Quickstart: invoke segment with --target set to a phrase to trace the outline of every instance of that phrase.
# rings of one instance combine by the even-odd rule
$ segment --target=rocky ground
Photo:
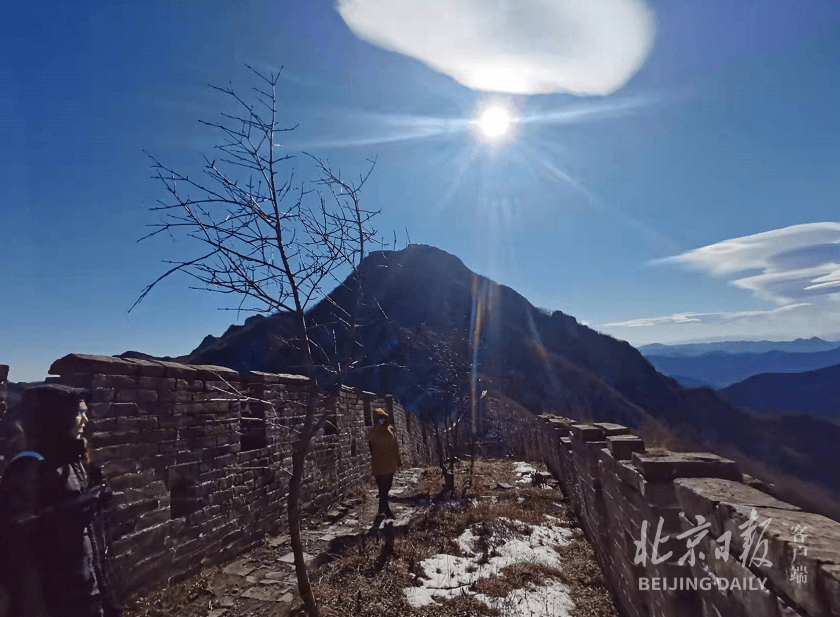
[[[436,615],[456,617],[471,615],[528,616],[609,616],[616,615],[593,554],[567,509],[562,494],[548,474],[521,463],[502,461],[479,461],[473,466],[459,462],[455,497],[442,502],[436,499],[441,486],[441,472],[436,468],[400,470],[395,478],[391,503],[397,520],[376,520],[377,500],[373,482],[357,490],[321,520],[310,520],[303,531],[304,549],[310,562],[310,578],[324,615],[382,616],[401,615]],[[297,594],[291,549],[287,536],[269,537],[263,546],[222,567],[207,570],[192,579],[152,593],[134,602],[125,617],[244,617],[298,615],[301,605]]]

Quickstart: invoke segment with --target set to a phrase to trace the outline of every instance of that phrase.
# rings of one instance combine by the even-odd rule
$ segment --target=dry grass
[[[516,563],[501,569],[501,575],[480,580],[475,587],[477,592],[489,596],[504,598],[516,589],[527,588],[532,585],[541,586],[550,578],[563,580],[563,574],[561,570],[534,563]]]
[[[513,483],[515,476],[512,464],[506,461],[481,461],[476,463],[473,480],[473,499],[429,505],[408,536],[396,538],[392,544],[367,541],[349,550],[314,576],[316,597],[329,614],[337,616],[386,617],[397,615],[412,617],[430,617],[505,616],[468,595],[417,609],[408,604],[401,590],[412,585],[416,575],[421,574],[420,562],[440,552],[460,556],[460,550],[454,539],[472,526],[481,546],[482,528],[497,533],[506,527],[514,528],[516,520],[533,526],[546,522],[545,515],[549,513],[565,522],[570,527],[579,527],[562,505],[555,502],[557,493],[529,487],[506,490],[495,489],[497,482]],[[503,569],[502,575],[478,581],[473,591],[495,597],[505,597],[514,590],[543,584],[549,579],[558,579],[569,587],[575,605],[574,616],[615,617],[611,596],[604,584],[591,547],[579,534],[568,547],[557,547],[564,556],[563,570],[532,564],[514,564]],[[422,476],[413,497],[432,494],[441,486],[440,470],[428,469]]]
[[[591,546],[585,539],[580,529],[575,529],[573,537],[567,545],[555,547],[556,551],[562,556],[564,567],[559,577],[570,589],[570,594],[576,604],[573,613],[576,617],[616,617],[617,613],[612,599],[612,595],[607,587]]]
[[[460,550],[454,540],[469,527],[480,537],[482,528],[497,535],[520,524],[536,525],[546,522],[545,515],[550,514],[577,531],[578,525],[562,503],[557,503],[558,492],[528,486],[507,490],[498,487],[498,482],[515,484],[515,472],[510,461],[476,461],[471,476],[469,462],[460,462],[456,468],[456,485],[459,496],[467,486],[467,498],[425,505],[409,535],[379,541],[365,536],[343,550],[333,561],[309,573],[323,617],[505,617],[506,609],[494,610],[471,596],[466,595],[417,609],[408,604],[403,592],[422,573],[420,562],[438,553],[459,554]],[[564,557],[562,570],[531,564],[515,564],[502,569],[502,575],[477,582],[473,591],[497,598],[505,597],[513,591],[558,580],[568,586],[575,605],[573,616],[615,617],[610,596],[604,586],[591,547],[577,534],[569,546],[556,548]],[[125,613],[127,617],[206,617],[211,600],[216,603],[210,582],[213,572],[206,572],[182,583],[158,590],[139,601]],[[440,469],[431,468],[424,470],[413,492],[399,499],[407,503],[420,504],[439,491],[442,481]],[[227,613],[226,617],[274,615],[273,604],[238,600],[236,609]]]
[[[175,615],[179,617],[197,617],[206,615],[209,599],[215,597],[210,590],[209,579],[210,572],[207,571],[180,583],[167,586],[134,601],[124,613],[124,617],[169,617]]]

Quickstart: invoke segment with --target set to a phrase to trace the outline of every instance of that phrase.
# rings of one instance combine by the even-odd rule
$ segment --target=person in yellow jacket
[[[368,440],[371,453],[371,459],[372,475],[375,477],[379,493],[379,505],[378,516],[383,516],[387,518],[395,518],[388,504],[388,494],[391,488],[395,472],[401,465],[401,461],[398,443],[396,435],[387,412],[377,407],[374,411],[374,428],[368,432]]]

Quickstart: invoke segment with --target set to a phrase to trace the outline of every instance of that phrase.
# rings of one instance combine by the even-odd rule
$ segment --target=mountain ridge
[[[698,356],[662,356],[650,355],[646,357],[649,362],[664,374],[697,380],[716,388],[724,388],[755,375],[766,373],[794,373],[819,369],[840,363],[840,346],[826,351],[804,352],[788,352],[776,350],[760,353],[730,353],[722,351],[714,351]]]
[[[396,396],[410,412],[426,417],[451,410],[452,401],[475,369],[476,377],[536,413],[549,412],[576,418],[587,416],[639,428],[649,417],[666,423],[675,431],[700,443],[704,441],[733,444],[746,454],[825,483],[840,493],[840,478],[834,470],[840,468],[833,449],[815,449],[815,453],[798,451],[790,458],[788,444],[813,443],[813,422],[799,432],[782,431],[772,422],[736,408],[709,388],[683,389],[674,379],[662,374],[631,345],[595,331],[560,311],[548,312],[536,308],[515,290],[470,271],[459,258],[434,247],[413,244],[400,251],[370,252],[361,265],[363,292],[359,317],[360,369],[350,374],[347,384]],[[244,324],[231,326],[221,337],[206,337],[194,351],[179,360],[200,364],[217,364],[241,371],[294,372],[300,368],[300,358],[287,339],[292,330],[289,315],[281,313],[265,317],[250,317]],[[349,307],[359,281],[352,275],[309,311],[313,336],[333,361],[347,333],[341,322],[341,307]],[[832,435],[840,441],[840,427],[831,425],[815,431],[822,436]]]
[[[840,422],[840,364],[811,371],[795,373],[765,373],[753,376],[718,391],[722,396],[738,407],[745,407],[762,414],[803,413]]]

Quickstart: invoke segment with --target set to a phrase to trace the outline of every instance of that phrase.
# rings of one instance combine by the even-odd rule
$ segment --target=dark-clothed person
[[[114,594],[115,590],[102,512],[111,493],[102,485],[96,485],[90,480],[86,466],[86,444],[81,434],[87,420],[84,390],[50,384],[32,388],[24,392],[22,423],[28,449],[17,455],[8,466],[0,483],[0,508],[6,529],[3,535],[6,546],[0,547],[10,603],[7,608],[9,617],[113,617],[120,614]]]
[[[372,473],[376,480],[378,489],[379,503],[378,515],[388,518],[394,518],[388,503],[388,494],[391,488],[394,474],[401,463],[398,441],[388,415],[383,409],[377,408],[374,412],[374,428],[369,431],[368,438],[371,456]]]

